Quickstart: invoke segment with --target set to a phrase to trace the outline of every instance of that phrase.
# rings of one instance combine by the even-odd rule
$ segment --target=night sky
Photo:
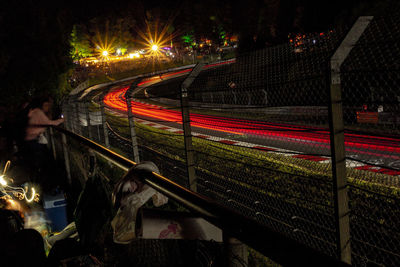
[[[350,1],[340,0],[336,1],[298,0],[293,1],[285,0],[244,1],[234,4],[227,0],[194,2],[190,1],[160,1],[156,0],[136,1],[110,1],[103,3],[96,1],[32,1],[3,1],[0,5],[0,81],[0,104],[5,105],[20,103],[23,98],[38,91],[48,91],[54,94],[59,82],[59,75],[64,73],[73,66],[69,53],[70,49],[69,38],[74,24],[84,24],[96,17],[99,21],[103,19],[130,18],[138,28],[143,27],[145,19],[156,17],[162,22],[172,18],[174,29],[183,34],[193,29],[198,36],[206,36],[210,33],[208,25],[211,21],[220,23],[228,33],[239,35],[239,48],[248,49],[256,49],[287,42],[288,32],[299,32],[303,33],[329,30],[334,25],[349,24],[359,15],[384,10],[376,7],[385,6],[388,1]],[[252,43],[256,35],[257,43]]]

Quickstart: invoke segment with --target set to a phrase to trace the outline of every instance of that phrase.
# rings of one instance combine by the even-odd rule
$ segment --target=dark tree
[[[35,1],[3,1],[0,7],[1,34],[0,51],[0,100],[2,105],[6,105],[20,103],[25,99],[27,100],[30,96],[42,93],[56,93],[58,85],[59,75],[66,71],[69,67],[71,63],[69,53],[70,49],[69,42],[69,38],[72,28],[71,17],[68,10],[56,5],[50,5],[42,6]]]

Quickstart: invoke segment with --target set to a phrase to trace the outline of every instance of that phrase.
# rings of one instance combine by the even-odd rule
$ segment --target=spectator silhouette
[[[61,124],[64,120],[63,118],[55,120],[50,120],[46,114],[49,113],[51,104],[49,98],[37,98],[31,102],[29,111],[27,116],[28,120],[25,132],[24,145],[25,143],[25,150],[24,157],[30,168],[31,176],[32,181],[45,187],[44,181],[45,182],[50,174],[49,171],[49,164],[51,160],[50,154],[47,148],[47,140],[43,134],[48,126]]]

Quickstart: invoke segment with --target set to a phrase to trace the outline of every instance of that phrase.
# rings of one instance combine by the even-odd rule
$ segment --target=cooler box
[[[66,208],[67,204],[65,199],[64,194],[59,194],[55,195],[44,195],[43,199],[45,212],[48,218],[51,222],[51,228],[53,232],[55,232],[63,230],[67,225],[67,215]]]

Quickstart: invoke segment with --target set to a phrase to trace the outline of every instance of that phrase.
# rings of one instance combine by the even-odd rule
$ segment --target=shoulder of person
[[[44,112],[39,108],[35,108],[31,110],[30,110],[28,114],[29,117],[34,116],[38,116],[44,114]]]

